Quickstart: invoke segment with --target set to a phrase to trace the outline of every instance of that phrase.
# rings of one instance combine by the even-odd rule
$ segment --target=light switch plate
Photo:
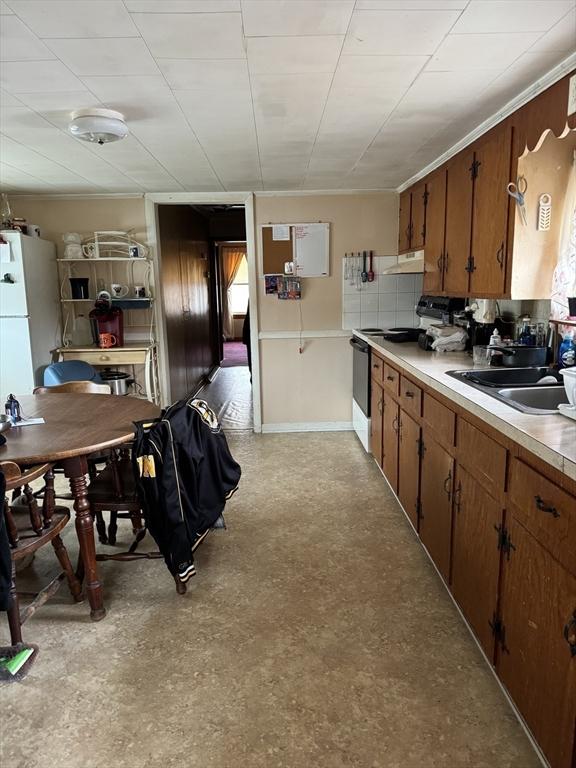
[[[568,109],[567,114],[571,115],[576,112],[576,75],[573,75],[569,81]]]

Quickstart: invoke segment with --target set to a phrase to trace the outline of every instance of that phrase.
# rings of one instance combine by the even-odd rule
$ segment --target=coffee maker
[[[101,334],[111,334],[116,340],[115,346],[120,347],[124,345],[123,324],[123,314],[122,309],[113,306],[112,299],[110,295],[107,291],[103,291],[98,294],[94,307],[89,314],[93,338],[96,345],[99,345],[100,337]]]

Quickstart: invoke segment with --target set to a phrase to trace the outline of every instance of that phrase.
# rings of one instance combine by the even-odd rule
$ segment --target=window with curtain
[[[245,314],[247,309],[249,292],[248,283],[248,267],[245,255],[240,264],[233,282],[229,290],[229,301],[232,314]]]

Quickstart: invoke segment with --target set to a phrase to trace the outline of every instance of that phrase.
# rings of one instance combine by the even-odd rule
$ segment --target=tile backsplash
[[[346,264],[343,259],[342,274],[342,328],[348,330],[356,328],[371,327],[388,328],[398,326],[413,327],[418,325],[419,319],[415,312],[415,306],[422,293],[423,274],[393,275],[383,275],[382,271],[397,264],[397,257],[389,256],[376,256],[373,261],[374,281],[370,283],[350,284],[350,279],[345,279]]]

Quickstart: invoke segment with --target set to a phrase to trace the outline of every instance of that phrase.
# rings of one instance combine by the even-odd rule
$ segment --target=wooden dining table
[[[84,574],[86,591],[91,611],[91,617],[95,622],[105,617],[102,583],[99,578],[96,557],[93,520],[87,495],[86,475],[88,470],[87,456],[126,443],[134,438],[134,422],[156,418],[160,415],[160,409],[149,401],[129,396],[55,393],[18,396],[24,418],[44,418],[44,423],[12,428],[4,433],[7,441],[0,449],[0,461],[11,460],[22,467],[49,462],[61,466],[69,482],[74,501],[75,522]]]

